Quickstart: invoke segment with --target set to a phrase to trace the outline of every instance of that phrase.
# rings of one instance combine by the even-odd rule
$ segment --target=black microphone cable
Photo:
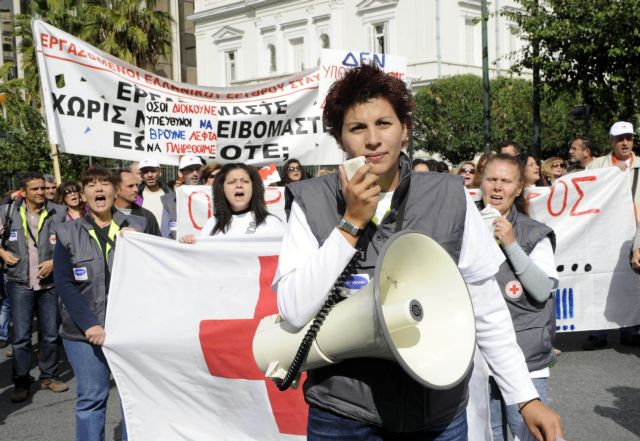
[[[330,291],[330,294],[318,313],[316,314],[310,327],[303,338],[292,363],[287,373],[283,379],[273,379],[280,392],[288,389],[298,374],[300,369],[310,350],[311,346],[326,318],[329,313],[335,305],[344,299],[340,289],[344,284],[351,274],[355,272],[357,262],[361,256],[361,251],[357,250],[355,254],[337,279]]]

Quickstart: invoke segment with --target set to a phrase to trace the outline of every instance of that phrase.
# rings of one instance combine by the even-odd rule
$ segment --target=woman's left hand
[[[196,236],[192,234],[188,234],[183,236],[178,239],[178,242],[188,244],[195,244],[196,240],[195,237]]]
[[[120,236],[123,237],[125,232],[130,231],[135,232],[136,230],[132,227],[125,227],[121,229],[120,230]]]
[[[494,237],[500,241],[503,246],[507,246],[511,244],[516,241],[515,233],[513,229],[513,225],[504,216],[498,218],[494,220]]]

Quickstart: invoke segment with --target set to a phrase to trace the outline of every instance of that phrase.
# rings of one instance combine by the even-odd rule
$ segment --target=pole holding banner
[[[61,185],[61,174],[59,162],[59,154],[57,149],[57,145],[53,143],[50,143],[50,152],[51,150],[50,156],[52,160],[53,164],[54,177],[57,185]]]

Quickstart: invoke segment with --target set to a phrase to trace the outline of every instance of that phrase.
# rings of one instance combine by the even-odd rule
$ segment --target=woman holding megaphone
[[[365,163],[348,179],[343,166],[337,173],[289,184],[293,202],[274,283],[280,314],[291,326],[302,327],[321,310],[337,278],[341,276],[344,291],[348,291],[350,280],[373,280],[378,255],[394,233],[409,229],[430,236],[455,260],[469,291],[474,310],[477,344],[491,367],[508,404],[519,404],[528,427],[538,439],[553,441],[563,434],[559,416],[539,401],[538,394],[530,379],[524,357],[517,343],[508,310],[500,295],[495,278],[504,257],[483,223],[460,178],[451,174],[412,173],[410,161],[404,152],[412,122],[413,98],[405,83],[372,65],[364,65],[348,71],[328,90],[322,121],[349,158],[364,157]],[[444,389],[426,387],[408,375],[398,363],[388,359],[363,357],[347,359],[335,364],[309,370],[304,392],[309,408],[307,435],[308,441],[341,440],[467,440],[466,412],[468,375],[453,387]],[[344,317],[345,333],[349,332],[349,317]],[[353,268],[352,274],[343,275],[345,267]]]
[[[499,154],[488,160],[483,171],[481,186],[484,207],[482,213],[506,257],[495,277],[512,317],[518,344],[523,351],[532,380],[543,402],[547,402],[547,379],[549,375],[549,367],[556,359],[552,346],[555,335],[555,303],[550,294],[558,280],[554,257],[555,235],[551,228],[527,216],[524,197],[525,171],[520,161],[508,155]],[[507,440],[507,424],[514,436],[523,421],[514,405],[506,405],[504,398],[493,377],[490,377],[491,399],[491,426],[494,440]]]

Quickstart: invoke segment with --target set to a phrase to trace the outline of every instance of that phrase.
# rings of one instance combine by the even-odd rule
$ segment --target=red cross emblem
[[[519,298],[522,294],[523,290],[522,286],[519,281],[515,280],[508,283],[507,284],[505,290],[506,295],[511,298],[515,299]]]
[[[200,322],[199,339],[207,366],[211,375],[231,379],[264,380],[273,414],[280,433],[294,435],[306,435],[306,431],[308,407],[304,401],[301,387],[295,390],[291,389],[284,392],[279,391],[273,382],[265,378],[264,374],[257,366],[253,358],[252,346],[254,334],[261,319],[266,316],[277,313],[276,295],[270,288],[277,266],[278,256],[259,257],[260,265],[260,274],[259,278],[260,292],[253,319],[221,320],[206,320]],[[304,382],[304,374],[300,382]]]

